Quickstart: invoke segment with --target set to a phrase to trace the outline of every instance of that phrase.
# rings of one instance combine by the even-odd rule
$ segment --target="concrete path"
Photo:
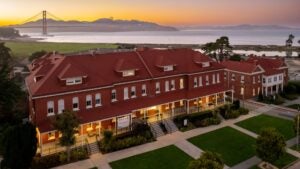
[[[229,126],[243,133],[252,137],[256,138],[259,136],[255,133],[250,131],[236,125],[232,124],[230,125]]]
[[[233,169],[247,169],[251,167],[260,163],[261,161],[262,160],[257,157],[255,156],[251,158],[236,165],[230,168]]]
[[[195,159],[198,159],[202,153],[203,151],[196,146],[192,144],[186,140],[182,140],[180,141],[176,143],[175,142],[175,146],[176,146],[186,153],[187,154]]]
[[[297,98],[299,99],[291,100],[291,101],[286,99],[285,101],[286,102],[282,104],[282,106],[286,106],[294,104],[299,104],[300,102],[300,97]]]
[[[53,169],[78,169],[76,168],[81,169],[88,169],[96,166],[94,164],[91,160],[92,159],[86,159],[88,160],[84,160],[76,162],[61,166],[56,167]]]

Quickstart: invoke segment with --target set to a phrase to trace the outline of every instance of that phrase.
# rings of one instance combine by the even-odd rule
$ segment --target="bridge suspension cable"
[[[27,19],[20,24],[21,25],[34,20],[36,18],[42,15],[42,11],[33,16]]]

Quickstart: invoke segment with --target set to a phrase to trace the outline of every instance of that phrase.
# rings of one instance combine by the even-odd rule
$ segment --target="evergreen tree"
[[[204,152],[200,157],[199,159],[190,162],[190,163],[187,169],[223,169],[224,167],[224,163],[220,155],[212,152],[207,151],[209,152]]]

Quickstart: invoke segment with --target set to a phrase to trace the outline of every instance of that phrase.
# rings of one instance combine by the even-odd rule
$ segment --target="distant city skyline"
[[[238,0],[165,0],[161,1],[157,0],[75,0],[14,0],[0,0],[0,26],[23,23],[21,22],[43,10],[46,10],[65,20],[92,21],[101,18],[105,18],[124,19],[129,20],[133,19],[158,23],[163,25],[178,26],[224,25],[253,24],[265,25],[269,24],[291,26],[300,26],[300,12],[299,8],[300,4],[299,0]]]

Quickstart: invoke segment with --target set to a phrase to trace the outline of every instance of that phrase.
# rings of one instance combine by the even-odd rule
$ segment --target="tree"
[[[241,55],[237,54],[233,54],[235,55],[230,56],[229,60],[236,61],[241,61],[242,60]]]
[[[274,162],[284,155],[285,151],[285,147],[286,145],[284,137],[279,133],[277,132],[275,128],[266,128],[262,130],[256,141],[256,152],[257,156],[267,163],[267,165],[272,162]]]
[[[286,41],[286,47],[291,47],[293,43],[293,41],[295,37],[293,34],[292,35],[291,33]]]
[[[220,155],[212,152],[207,151],[202,154],[199,159],[195,160],[190,162],[187,169],[223,169],[224,167],[224,163]]]
[[[0,27],[0,37],[7,38],[13,38],[20,37],[19,31],[13,28],[10,28]]]
[[[225,55],[227,55],[229,50],[233,49],[232,48],[230,45],[229,40],[229,38],[225,36],[222,36],[214,42],[210,42],[203,45],[201,49],[205,51],[205,53],[212,57],[216,59],[216,61],[222,61]],[[217,54],[217,52],[219,57],[218,59]]]
[[[40,50],[42,51],[38,51],[31,54],[31,56],[29,56],[29,61],[32,61],[36,59],[41,57],[47,53],[45,50]]]
[[[294,118],[294,130],[296,134],[296,135],[299,134],[300,133],[300,115],[299,114],[295,116],[297,117]],[[300,103],[298,106],[298,110],[300,107]],[[299,129],[299,133],[298,133],[298,132]],[[299,146],[298,144],[297,146]]]
[[[10,51],[11,51],[10,48],[6,47],[4,42],[1,42],[0,45],[0,68],[1,70],[4,65],[9,65],[10,60],[11,62],[11,58]]]
[[[67,111],[61,114],[57,115],[56,114],[55,120],[53,123],[54,127],[59,131],[60,131],[62,135],[59,140],[61,146],[66,146],[67,156],[67,160],[70,161],[70,155],[71,151],[70,147],[75,144],[76,141],[75,134],[79,125],[79,120],[74,112],[70,111]]]
[[[26,124],[21,124],[13,126],[8,127],[5,131],[4,136],[2,141],[4,146],[3,147],[3,159],[1,163],[1,168],[22,169],[26,169],[30,167],[32,160],[36,153],[37,147],[36,127],[30,123],[24,123]]]

